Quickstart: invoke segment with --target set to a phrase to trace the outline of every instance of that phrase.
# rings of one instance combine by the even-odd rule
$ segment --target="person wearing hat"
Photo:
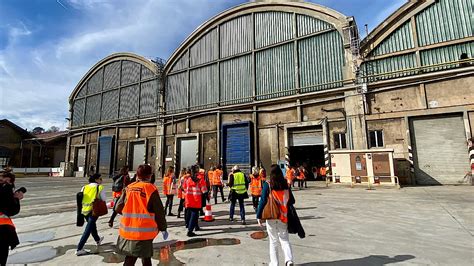
[[[228,220],[233,221],[234,212],[235,208],[236,201],[238,200],[239,204],[241,221],[244,226],[246,224],[245,219],[245,212],[244,199],[249,198],[247,191],[249,186],[249,182],[245,175],[240,170],[238,165],[236,165],[232,168],[232,172],[229,176],[229,181],[228,185],[231,189],[230,194],[230,202],[231,200],[230,209],[230,216]]]
[[[102,184],[102,179],[100,174],[96,173],[89,177],[89,184],[82,187],[83,196],[82,203],[82,214],[85,218],[87,222],[85,229],[81,238],[78,244],[77,249],[75,253],[78,256],[84,255],[89,253],[83,249],[88,239],[91,234],[96,242],[97,246],[100,246],[104,238],[99,236],[97,230],[96,222],[98,218],[92,215],[93,203],[96,198],[106,202],[106,194],[104,188]]]

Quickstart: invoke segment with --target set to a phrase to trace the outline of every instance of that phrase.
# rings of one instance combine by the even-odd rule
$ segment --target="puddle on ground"
[[[251,233],[250,236],[252,239],[263,239],[268,237],[268,235],[266,231],[258,231],[253,233]]]
[[[174,256],[175,251],[195,249],[211,246],[219,246],[236,245],[240,244],[240,240],[232,238],[215,239],[203,238],[196,238],[184,241],[170,241],[158,243],[154,243],[154,254],[153,258],[160,261],[158,265],[174,266],[177,265],[186,265]],[[9,256],[8,263],[15,264],[23,264],[43,262],[63,255],[70,250],[76,250],[77,245],[67,245],[65,246],[60,246],[55,248],[50,246],[34,248],[19,252]],[[83,256],[94,255],[98,255],[103,257],[103,262],[108,263],[120,263],[124,262],[125,256],[117,253],[117,251],[115,243],[107,243],[98,247],[94,245],[87,245],[83,248],[90,253]]]
[[[20,243],[32,242],[35,243],[50,241],[50,240],[54,239],[55,233],[54,231],[47,231],[45,232],[41,232],[23,233],[19,234],[18,238],[19,236]]]

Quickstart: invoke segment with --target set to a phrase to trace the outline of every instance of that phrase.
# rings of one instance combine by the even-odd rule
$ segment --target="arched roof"
[[[180,57],[185,52],[187,48],[191,46],[212,28],[222,23],[237,17],[247,14],[257,12],[274,11],[293,12],[314,17],[326,22],[330,24],[342,34],[343,34],[343,28],[349,26],[353,19],[352,17],[348,17],[334,10],[317,4],[302,2],[249,2],[229,9],[211,18],[200,26],[187,37],[171,56],[167,62],[164,69],[165,73],[169,72],[172,67]]]
[[[72,103],[72,102],[83,86],[96,72],[106,65],[113,62],[117,61],[126,60],[141,64],[145,66],[149,69],[155,74],[159,73],[158,72],[157,66],[150,60],[144,57],[140,56],[136,54],[124,52],[115,53],[108,56],[104,58],[95,64],[81,79],[72,92],[69,98],[69,102]]]

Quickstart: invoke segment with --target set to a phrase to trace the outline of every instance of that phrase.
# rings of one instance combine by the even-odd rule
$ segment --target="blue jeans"
[[[96,223],[98,217],[94,217],[90,214],[89,214],[85,217],[87,221],[87,224],[84,231],[77,248],[77,250],[79,250],[83,249],[88,239],[91,234],[97,243],[100,239],[99,235],[98,235]]]
[[[240,209],[240,216],[242,221],[245,221],[245,214],[244,199],[242,198],[238,198],[239,205]],[[230,212],[230,218],[233,219],[235,206],[236,204],[236,200],[238,199],[233,198],[231,199]]]
[[[199,213],[200,209],[196,208],[187,208],[188,214],[189,223],[187,229],[188,227],[188,232],[193,232],[194,230],[198,225]]]

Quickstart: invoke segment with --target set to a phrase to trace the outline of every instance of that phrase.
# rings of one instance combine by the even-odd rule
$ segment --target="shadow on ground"
[[[382,255],[371,255],[366,257],[353,259],[340,260],[336,261],[320,262],[314,262],[299,264],[297,265],[308,266],[329,266],[327,265],[334,266],[379,266],[399,262],[410,260],[416,257],[412,255],[397,255],[393,257]]]

